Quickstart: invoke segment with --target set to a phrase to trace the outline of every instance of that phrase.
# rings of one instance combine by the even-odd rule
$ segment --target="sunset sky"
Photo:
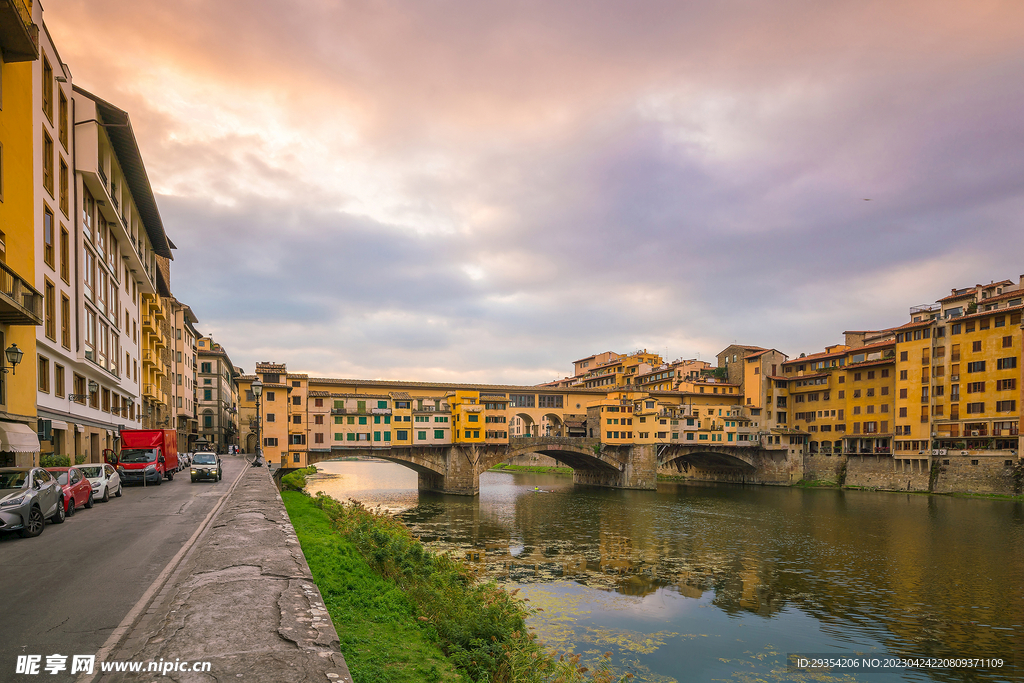
[[[572,360],[603,351],[654,350],[670,359],[712,356],[733,341],[778,349],[793,356],[842,341],[842,331],[901,325],[910,306],[933,301],[955,288],[1024,274],[1024,2],[920,0],[515,1],[448,0],[270,1],[44,0],[44,20],[76,84],[129,112],[175,253],[171,288],[245,372],[264,359],[319,376],[533,384],[572,374]]]

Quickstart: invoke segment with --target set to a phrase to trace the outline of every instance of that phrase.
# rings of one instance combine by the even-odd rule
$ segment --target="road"
[[[222,481],[191,483],[186,470],[159,486],[125,486],[121,497],[80,510],[60,526],[48,522],[41,536],[24,540],[15,534],[0,534],[0,679],[13,672],[18,654],[60,655],[95,654],[170,561],[200,525],[246,465],[240,456],[223,456],[224,474]]]

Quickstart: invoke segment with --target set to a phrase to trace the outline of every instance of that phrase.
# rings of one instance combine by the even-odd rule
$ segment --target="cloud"
[[[950,287],[1019,275],[1024,229],[1024,94],[1013,87],[1024,65],[1024,5],[1001,2],[721,2],[421,2],[176,3],[51,0],[44,18],[77,83],[129,111],[170,236],[178,246],[171,287],[244,368],[271,359],[310,374],[533,383],[568,374],[574,359],[597,351],[648,348],[671,357],[709,357],[734,340],[779,348],[793,356],[836,342],[844,329],[893,326],[906,320],[907,307],[938,298]]]

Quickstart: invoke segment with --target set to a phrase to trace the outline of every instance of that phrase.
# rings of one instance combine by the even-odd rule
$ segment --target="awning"
[[[51,429],[60,430],[68,430],[68,425],[66,422],[57,420],[50,420],[51,424]]]
[[[20,423],[0,422],[0,451],[17,452],[27,453],[40,451],[40,445],[36,432],[26,425]]]

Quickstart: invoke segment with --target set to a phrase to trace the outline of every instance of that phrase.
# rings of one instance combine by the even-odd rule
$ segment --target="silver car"
[[[34,537],[42,533],[47,517],[54,524],[64,523],[65,515],[62,487],[52,475],[43,468],[22,468],[9,467],[0,469],[0,531],[17,531],[23,537]]]

